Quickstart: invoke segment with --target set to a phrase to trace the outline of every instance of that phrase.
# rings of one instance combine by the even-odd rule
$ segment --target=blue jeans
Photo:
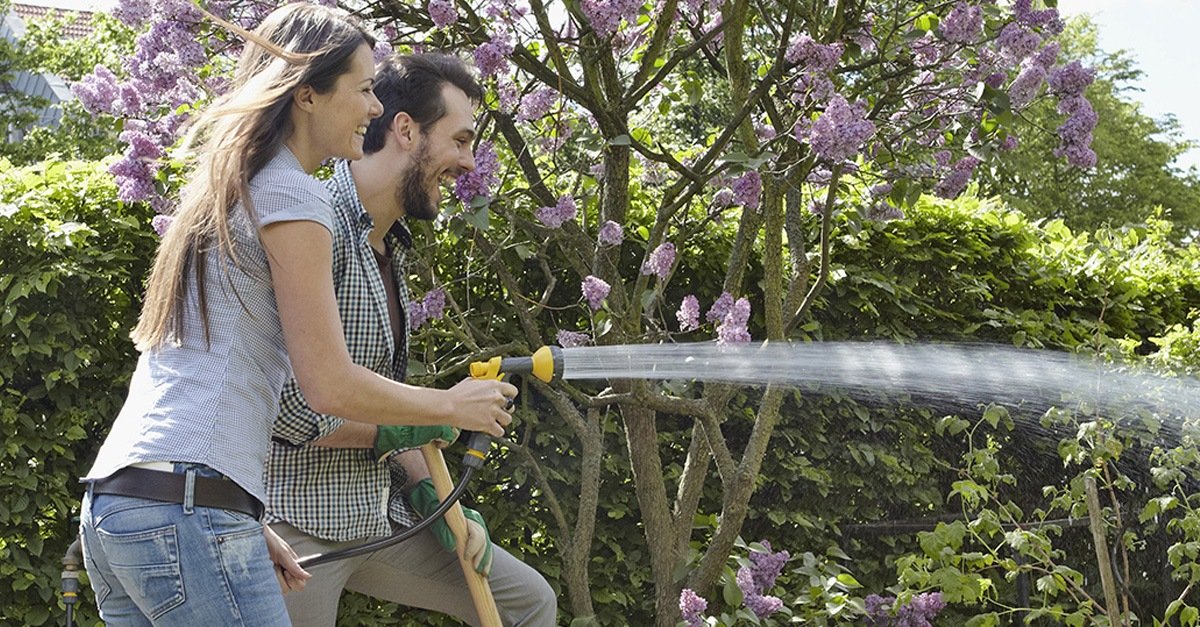
[[[261,523],[248,515],[235,511],[106,494],[93,495],[89,489],[83,500],[81,520],[85,565],[101,617],[110,625],[148,625],[197,627],[211,625],[290,626],[283,598],[267,548]],[[175,473],[194,472],[196,476],[221,477],[216,471],[199,464],[175,464]]]

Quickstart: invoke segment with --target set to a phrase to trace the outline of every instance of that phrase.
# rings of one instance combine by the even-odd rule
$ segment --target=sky
[[[1122,49],[1129,51],[1145,75],[1137,84],[1141,92],[1129,92],[1128,96],[1141,101],[1145,115],[1158,119],[1168,113],[1176,115],[1184,138],[1200,143],[1200,78],[1189,68],[1194,56],[1192,47],[1185,43],[1200,35],[1200,0],[1058,0],[1058,7],[1065,17],[1087,13],[1098,27],[1100,49],[1111,52]],[[117,0],[18,0],[30,4],[99,10],[113,6]],[[1178,165],[1184,168],[1195,166],[1200,168],[1200,144],[1179,158]]]

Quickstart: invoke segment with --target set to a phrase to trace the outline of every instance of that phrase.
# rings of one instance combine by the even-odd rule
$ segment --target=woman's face
[[[354,54],[349,70],[337,78],[333,89],[326,93],[314,95],[313,149],[318,163],[330,158],[360,159],[363,155],[363,140],[369,122],[383,113],[383,107],[373,92],[375,69],[372,50],[364,43]]]

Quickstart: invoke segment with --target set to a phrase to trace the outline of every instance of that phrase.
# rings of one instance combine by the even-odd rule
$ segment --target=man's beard
[[[407,217],[420,220],[435,220],[440,212],[431,200],[427,184],[427,161],[428,153],[427,146],[423,145],[414,158],[412,167],[403,174],[396,190],[397,201]]]

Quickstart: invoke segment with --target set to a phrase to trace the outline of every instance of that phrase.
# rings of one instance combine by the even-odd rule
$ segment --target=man
[[[403,267],[411,237],[401,218],[431,220],[437,217],[442,185],[473,169],[474,112],[483,92],[466,67],[454,57],[427,54],[391,58],[380,64],[373,88],[385,111],[366,128],[363,160],[337,163],[329,183],[334,203],[334,279],[346,342],[355,361],[389,378],[402,380],[407,362],[407,289]],[[415,524],[414,505],[425,514],[437,503],[420,451],[408,450],[435,439],[450,440],[456,435],[450,427],[378,427],[318,414],[308,407],[293,380],[285,388],[266,472],[269,502],[266,520],[301,556],[322,553],[360,544]],[[480,624],[445,523],[440,521],[416,537],[368,555],[314,566],[306,589],[285,596],[294,626],[334,626],[343,588],[397,603],[451,614],[474,625]],[[505,625],[553,625],[557,614],[554,591],[536,571],[489,542],[481,516],[467,509],[470,531],[468,553],[479,572],[490,573],[488,580]]]

